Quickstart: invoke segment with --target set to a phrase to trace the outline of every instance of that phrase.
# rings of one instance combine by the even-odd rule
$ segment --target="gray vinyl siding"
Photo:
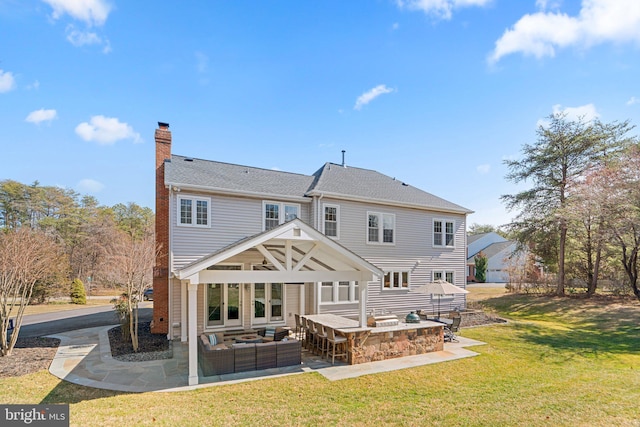
[[[432,296],[409,291],[433,280],[433,271],[454,271],[454,285],[464,288],[466,284],[466,216],[461,214],[448,214],[410,208],[397,207],[323,198],[319,204],[332,204],[340,206],[339,243],[350,249],[384,271],[410,271],[409,290],[383,290],[380,282],[368,282],[368,293],[367,314],[374,310],[378,313],[385,311],[403,316],[413,310],[437,310],[438,298]],[[381,244],[366,244],[368,212],[390,213],[395,214],[395,241],[393,245]],[[434,218],[454,222],[455,244],[453,248],[433,247],[433,222]],[[320,305],[320,311],[351,316],[358,316],[358,305],[353,306],[335,305]],[[465,308],[465,295],[456,295],[442,300],[441,305],[442,312],[451,308]]]
[[[447,214],[419,209],[322,198],[314,203],[300,203],[301,219],[319,230],[323,228],[318,222],[317,208],[322,212],[322,206],[326,203],[340,206],[339,231],[339,243],[385,271],[410,271],[410,290],[432,281],[434,271],[453,271],[456,285],[464,288],[466,281],[466,218],[464,214]],[[177,227],[176,193],[171,196],[170,216],[172,267],[177,269],[249,236],[263,232],[263,200],[278,201],[270,199],[200,194],[192,195],[211,198],[211,228]],[[391,312],[402,317],[414,310],[437,310],[437,298],[405,290],[383,290],[380,282],[369,282],[367,312]],[[394,244],[367,244],[367,212],[391,213],[395,215]],[[433,218],[455,222],[455,248],[433,247]],[[299,312],[301,285],[287,285],[285,291],[284,321],[290,326],[296,325],[293,314]],[[358,317],[358,303],[353,304],[319,305],[318,312]],[[243,327],[251,328],[251,292],[249,287],[242,286],[242,305]],[[181,322],[180,285],[175,280],[172,292],[171,322]],[[305,284],[305,314],[313,313],[317,304],[317,284]],[[198,291],[198,333],[204,331],[205,311],[205,286],[200,285]],[[243,263],[245,269],[250,269],[252,263],[260,263],[263,258],[256,252],[249,252],[227,261]],[[453,307],[465,308],[465,295],[457,295],[450,301],[442,301],[441,308],[444,313]],[[179,328],[172,331],[179,336]],[[185,196],[184,190],[180,195]]]
[[[180,327],[173,328],[172,324],[181,323],[181,284],[179,280],[169,279],[171,284],[170,291],[171,292],[170,299],[171,303],[170,318],[170,334],[174,337],[180,337],[181,333]]]
[[[172,230],[171,240],[172,258],[172,266],[174,270],[197,260],[205,256],[247,237],[257,234],[263,231],[263,199],[259,199],[200,194],[192,194],[198,197],[207,197],[211,199],[211,228],[177,226],[177,195],[173,194],[170,200],[170,226]],[[300,203],[300,219],[308,223],[310,219],[310,203]],[[180,196],[189,197],[183,191]],[[271,201],[279,201],[274,199],[267,199]]]

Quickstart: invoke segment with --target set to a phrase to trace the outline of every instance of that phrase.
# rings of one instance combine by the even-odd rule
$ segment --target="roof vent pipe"
[[[343,150],[342,151],[342,167],[346,167],[345,160],[345,152],[347,151]]]

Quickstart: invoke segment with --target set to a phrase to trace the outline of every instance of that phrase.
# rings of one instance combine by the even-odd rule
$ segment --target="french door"
[[[242,322],[241,311],[241,284],[227,284],[213,283],[207,285],[207,309],[208,313],[207,326],[223,326],[228,327],[237,326],[241,326]]]
[[[284,319],[283,313],[284,311],[284,288],[282,283],[255,283],[253,286],[253,324],[258,325],[281,321]]]

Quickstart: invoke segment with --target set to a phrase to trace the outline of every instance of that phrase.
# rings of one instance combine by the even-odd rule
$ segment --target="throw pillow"
[[[217,338],[215,334],[211,334],[210,336],[209,334],[209,342],[211,346],[215,346],[217,343]]]

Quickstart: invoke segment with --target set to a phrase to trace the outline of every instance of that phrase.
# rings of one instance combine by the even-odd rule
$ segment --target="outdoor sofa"
[[[203,376],[221,375],[230,373],[250,371],[295,365],[299,365],[301,361],[301,344],[299,340],[287,338],[285,340],[260,343],[227,344],[223,342],[211,345],[208,335],[202,334],[198,342],[198,359]]]

